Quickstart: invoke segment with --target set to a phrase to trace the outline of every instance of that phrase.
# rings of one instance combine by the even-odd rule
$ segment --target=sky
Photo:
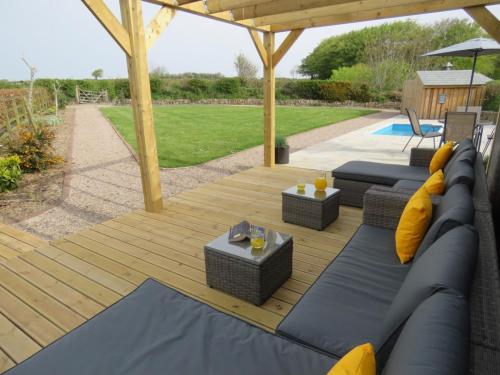
[[[0,43],[2,50],[0,57],[0,79],[15,80],[29,79],[29,70],[20,59],[24,56],[29,63],[36,66],[38,71],[37,78],[91,78],[91,72],[98,68],[103,68],[105,78],[126,77],[127,73],[124,54],[94,17],[79,0],[20,0],[14,1],[0,0]],[[221,73],[227,76],[235,75],[233,62],[237,53],[243,53],[252,61],[260,66],[260,60],[246,29],[180,12],[149,51],[149,68],[164,66],[169,73],[196,72]],[[293,69],[325,38],[365,27],[392,21],[382,20],[306,30],[277,67],[277,76],[281,77],[290,76]],[[470,19],[464,11],[460,10],[406,18],[414,19],[421,23],[428,23],[447,18],[461,18]],[[155,5],[144,3],[143,8],[146,25],[159,8]],[[119,18],[119,0],[106,0],[106,3]],[[488,7],[500,19],[500,5]],[[287,35],[281,32],[277,37],[277,44]]]

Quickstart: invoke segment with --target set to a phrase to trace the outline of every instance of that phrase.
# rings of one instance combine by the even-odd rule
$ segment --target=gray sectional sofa
[[[484,168],[475,162],[473,182],[463,180],[450,185],[443,196],[435,202],[432,222],[412,263],[401,265],[394,250],[394,235],[397,222],[411,191],[396,189],[392,186],[373,186],[364,196],[364,222],[342,251],[330,264],[278,327],[276,334],[269,333],[190,298],[153,280],[148,280],[131,294],[11,370],[8,375],[40,374],[105,375],[213,374],[220,375],[247,374],[300,375],[326,374],[339,358],[356,345],[369,342],[375,346],[379,373],[386,375],[424,375],[497,374],[500,367],[500,287],[490,205],[486,195]]]

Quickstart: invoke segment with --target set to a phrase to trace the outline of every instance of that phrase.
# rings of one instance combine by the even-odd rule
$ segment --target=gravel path
[[[100,112],[97,105],[80,105],[75,107],[73,143],[65,183],[65,197],[60,205],[32,218],[19,222],[16,226],[47,239],[54,239],[104,221],[135,209],[143,207],[139,168],[135,159],[128,148]],[[262,160],[263,147],[259,146],[230,156],[212,161],[199,166],[161,170],[161,178],[164,197],[193,188],[199,185],[261,164]],[[369,125],[394,115],[394,112],[380,112],[367,116],[351,120],[292,136],[288,140],[293,152],[300,149]]]

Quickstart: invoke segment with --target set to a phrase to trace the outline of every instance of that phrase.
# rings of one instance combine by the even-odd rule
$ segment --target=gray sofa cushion
[[[475,175],[474,168],[467,160],[456,160],[450,168],[445,176],[445,188],[446,190],[456,184],[465,184],[469,189],[473,188]]]
[[[183,295],[153,280],[147,280],[142,286],[120,301],[75,330],[66,335],[7,373],[9,375],[54,375],[58,374],[85,375],[155,375],[175,374],[194,375],[205,374],[230,375],[281,374],[285,375],[326,374],[336,361],[329,357],[277,336],[273,335]]]
[[[371,162],[363,161],[350,161],[339,167],[332,172],[334,178],[371,183],[376,184],[392,186],[400,180],[404,180],[425,181],[429,176],[428,168],[424,167],[419,167]]]
[[[473,151],[475,154],[475,148],[471,140],[467,139],[459,143],[459,144],[455,149],[452,156],[446,165],[443,171],[445,175],[449,172],[449,170],[456,160],[465,152]],[[470,157],[470,154],[467,156]]]
[[[478,236],[474,227],[467,225],[452,229],[431,245],[423,255],[414,262],[386,315],[382,326],[380,340],[377,345],[378,350],[386,352],[391,351],[391,338],[402,324],[420,303],[437,291],[443,289],[452,289],[463,295],[468,296],[476,261],[478,249]]]
[[[463,375],[468,374],[468,365],[470,342],[470,327],[469,308],[465,298],[452,291],[439,291],[421,303],[412,314],[404,326],[393,350],[382,373],[384,375]]]
[[[362,225],[343,250],[321,275],[278,327],[276,333],[338,357],[342,356],[355,346],[367,342],[374,342],[379,336],[381,323],[390,305],[409,269],[410,265],[401,265],[394,248],[394,231],[367,225]]]
[[[423,184],[423,182],[422,181],[404,180],[399,180],[393,187],[396,189],[401,189],[405,190],[414,191],[418,190]]]
[[[448,189],[441,199],[439,203],[434,209],[432,222],[417,251],[416,259],[435,241],[448,231],[458,226],[465,224],[472,224],[474,215],[474,208],[471,193],[467,186],[463,184],[456,184]]]

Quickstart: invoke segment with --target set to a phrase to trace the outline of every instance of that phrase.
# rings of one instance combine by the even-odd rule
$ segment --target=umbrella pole
[[[476,51],[474,54],[474,57],[472,69],[471,78],[469,86],[468,96],[467,99],[465,112],[468,112],[468,108],[469,108],[473,82],[476,65],[478,53]]]

